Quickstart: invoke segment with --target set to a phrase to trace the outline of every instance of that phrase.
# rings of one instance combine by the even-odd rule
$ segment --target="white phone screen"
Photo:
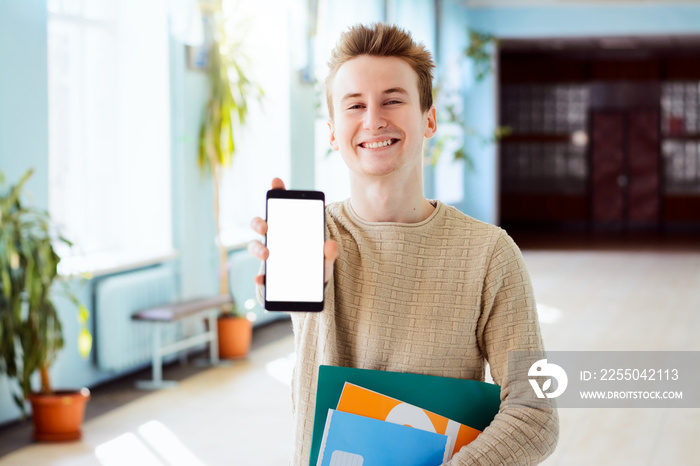
[[[266,301],[287,302],[322,302],[324,291],[324,270],[323,247],[325,236],[325,208],[323,200],[314,199],[267,198],[267,218],[268,228],[266,242],[269,251],[269,256],[266,262]]]

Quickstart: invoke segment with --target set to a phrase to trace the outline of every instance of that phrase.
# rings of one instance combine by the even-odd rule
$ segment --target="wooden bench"
[[[152,326],[153,331],[152,348],[152,380],[137,381],[137,387],[143,389],[159,389],[177,386],[177,381],[163,381],[162,376],[162,363],[163,357],[203,343],[209,342],[211,365],[220,364],[218,352],[217,318],[220,307],[232,303],[232,298],[228,296],[217,296],[215,297],[197,299],[140,310],[131,315],[133,320],[147,323]],[[204,315],[208,321],[207,329],[202,333],[176,341],[162,346],[161,337],[161,331],[163,327],[178,321]]]

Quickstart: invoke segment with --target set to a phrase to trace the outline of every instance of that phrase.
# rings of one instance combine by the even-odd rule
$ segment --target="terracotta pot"
[[[218,337],[219,357],[223,359],[233,359],[245,357],[248,353],[250,348],[252,337],[252,322],[244,317],[235,317],[226,316],[218,318],[217,322],[218,330]]]
[[[83,422],[86,404],[90,397],[90,392],[86,387],[79,390],[56,391],[49,395],[37,393],[30,394],[29,399],[32,406],[34,430],[34,438],[39,441],[55,442],[76,440],[82,438],[81,427]]]

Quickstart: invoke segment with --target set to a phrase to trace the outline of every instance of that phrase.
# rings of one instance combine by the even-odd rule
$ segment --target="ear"
[[[434,105],[425,113],[425,124],[426,122],[424,136],[427,138],[431,138],[435,135],[437,130],[436,112],[436,108]]]
[[[337,151],[339,150],[339,146],[337,141],[335,137],[335,131],[334,124],[332,119],[329,119],[327,123],[327,124],[329,128],[329,133],[330,145],[332,149],[332,150]]]

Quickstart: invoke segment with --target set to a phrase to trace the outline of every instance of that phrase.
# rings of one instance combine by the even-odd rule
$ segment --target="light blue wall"
[[[700,5],[676,4],[672,2],[656,2],[643,5],[577,6],[555,6],[522,8],[479,8],[469,9],[469,20],[472,27],[506,38],[557,37],[656,34],[697,34],[700,30]]]
[[[213,210],[212,183],[210,175],[201,173],[197,163],[199,130],[209,90],[206,72],[187,69],[185,49],[183,44],[171,41],[171,102],[173,209],[173,247],[180,252],[179,267],[181,298],[185,299],[214,294],[217,290],[216,272],[218,265],[214,241],[215,235],[215,228],[213,220]]]
[[[302,70],[292,68],[290,80],[290,143],[292,148],[291,155],[292,159],[289,186],[295,189],[304,189],[311,190],[315,189],[315,121],[317,113],[316,102],[319,98],[313,84],[304,81],[301,76]]]
[[[490,74],[480,82],[476,81],[468,60],[463,58],[464,51],[468,45],[467,27],[474,27],[471,12],[455,0],[441,2],[439,53],[441,79],[459,87],[464,95],[464,118],[468,126],[482,135],[492,134],[496,127],[496,89],[494,75]],[[483,144],[478,137],[467,138],[466,149],[473,162],[473,170],[461,163],[454,164],[455,168],[462,171],[463,183],[463,200],[453,204],[461,211],[477,219],[491,223],[497,223],[498,194],[497,189],[497,157],[495,144]],[[441,179],[436,179],[434,183],[440,183]],[[447,158],[452,154],[445,154]]]
[[[47,83],[47,13],[45,0],[0,0],[0,169],[5,173],[7,184],[13,184],[31,167],[35,167],[35,173],[26,186],[32,194],[34,206],[48,209],[48,116],[46,110],[48,106]]]
[[[433,2],[421,0],[394,0],[389,10],[392,16],[389,20],[400,25],[409,31],[415,40],[424,44],[434,55],[436,42],[435,28],[436,24],[435,19],[435,11]]]
[[[493,224],[498,224],[498,166],[497,147],[494,143],[484,142],[483,139],[493,134],[497,126],[496,101],[496,80],[493,75],[489,75],[480,82],[476,82],[470,77],[465,80],[468,84],[465,90],[465,119],[471,127],[475,129],[480,137],[470,137],[466,145],[467,152],[473,157],[474,169],[464,168],[464,200],[458,207],[462,211],[475,218]]]
[[[32,195],[32,204],[43,209],[48,209],[48,136],[47,57],[46,0],[0,0],[0,170],[5,174],[7,185],[13,185],[31,167],[37,168],[32,178],[25,187]],[[7,381],[5,375],[0,375],[0,423],[16,418],[19,414],[6,387]]]

